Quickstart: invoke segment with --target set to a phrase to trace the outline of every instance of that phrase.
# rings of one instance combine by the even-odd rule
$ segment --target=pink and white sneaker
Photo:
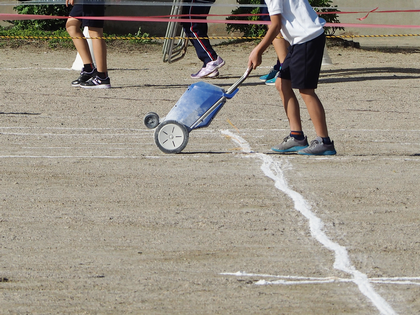
[[[219,71],[217,70],[213,72],[208,75],[207,78],[215,78],[219,76]]]
[[[206,77],[213,73],[223,66],[225,65],[225,61],[219,56],[218,57],[215,61],[212,61],[206,64],[206,66],[201,69],[200,70],[199,72],[195,74],[191,74],[191,78],[197,79],[195,78],[201,78]]]

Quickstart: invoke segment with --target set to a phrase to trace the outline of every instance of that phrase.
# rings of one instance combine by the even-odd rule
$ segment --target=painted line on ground
[[[64,159],[68,158],[72,159],[77,158],[77,159],[81,158],[86,159],[132,159],[145,158],[145,156],[96,156],[98,155],[92,156],[84,156],[80,155],[70,156],[62,156],[34,155],[2,155],[4,156],[0,156],[0,159],[13,158],[31,158],[56,159]]]
[[[316,216],[311,210],[311,206],[306,201],[303,196],[289,187],[284,175],[282,168],[282,163],[290,163],[284,156],[280,161],[275,160],[270,156],[266,154],[253,152],[248,142],[237,134],[227,130],[222,130],[221,133],[229,138],[235,143],[241,147],[243,152],[249,154],[244,156],[255,158],[259,158],[262,162],[261,169],[266,176],[274,181],[276,188],[284,193],[292,199],[294,203],[295,210],[308,219],[311,235],[326,248],[334,253],[335,259],[333,266],[335,269],[340,270],[352,276],[351,281],[357,285],[361,293],[367,297],[380,312],[382,314],[397,314],[386,300],[377,293],[372,286],[366,274],[359,271],[352,265],[346,248],[328,238],[323,229],[324,224],[321,219]]]
[[[228,275],[240,277],[247,277],[270,278],[277,278],[280,280],[270,280],[272,281],[260,280],[254,284],[259,285],[268,285],[266,284],[274,285],[278,284],[289,285],[312,284],[337,283],[349,283],[354,281],[348,278],[328,277],[314,277],[292,276],[286,276],[263,274],[255,274],[243,272],[237,272],[235,273],[222,273],[222,275]],[[420,277],[395,277],[391,278],[369,278],[370,283],[384,284],[411,285],[420,286]]]
[[[127,130],[134,131],[151,132],[148,130],[143,129],[127,128],[112,128],[108,127],[102,128],[98,127],[92,128],[83,128],[77,127],[79,128],[69,127],[33,127],[15,126],[11,127],[7,126],[5,127],[0,125],[0,129],[37,129],[58,130],[90,130],[94,131],[98,130],[102,131],[103,130]]]
[[[120,136],[129,137],[142,137],[145,135],[135,134],[90,134],[86,133],[86,134],[81,133],[75,134],[62,134],[56,133],[58,134],[50,133],[0,133],[2,135],[24,136],[47,137],[79,137],[83,136],[88,137],[116,137]]]
[[[57,68],[39,67],[23,67],[21,68],[0,68],[0,71],[8,71],[25,70],[52,70],[56,71],[58,70],[63,71],[61,70],[70,71],[81,71],[79,70],[75,70],[71,68]]]

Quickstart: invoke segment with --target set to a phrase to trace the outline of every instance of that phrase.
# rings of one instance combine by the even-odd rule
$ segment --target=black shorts
[[[326,38],[324,33],[318,37],[308,42],[290,46],[288,53],[283,63],[280,71],[278,75],[280,78],[291,81],[292,88],[297,89],[316,89],[318,83],[322,62]]]
[[[263,14],[259,16],[259,20],[264,21],[269,21],[271,20],[269,15],[267,14],[269,13],[268,10],[267,6],[263,6],[265,7],[260,7],[260,14]],[[260,3],[261,4],[262,4],[266,5],[265,1],[261,0]]]
[[[105,6],[103,0],[96,0],[86,1],[86,0],[79,4],[75,4],[69,14],[70,17],[87,17],[92,16],[96,17],[105,15]],[[100,28],[104,28],[104,20],[100,20],[92,19],[93,20],[85,19],[81,19],[83,27],[87,26]]]

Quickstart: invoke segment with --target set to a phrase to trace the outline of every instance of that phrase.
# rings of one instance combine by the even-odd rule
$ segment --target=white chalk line
[[[75,133],[71,134],[53,133],[4,133],[0,132],[1,135],[23,136],[48,137],[82,137],[80,136],[89,137],[114,137],[118,136],[131,137],[143,137],[146,135],[140,134],[120,134],[116,133],[108,134],[102,134]]]
[[[154,156],[140,156],[142,155],[137,156],[133,155],[134,156],[111,156],[107,155],[99,156],[98,155],[92,156],[75,155],[73,156],[70,155],[66,156],[58,156],[38,155],[1,155],[0,159],[27,159],[25,158],[32,159],[170,159],[174,157],[170,155]]]
[[[58,71],[56,70],[63,71],[76,71],[70,68],[57,68],[39,67],[23,67],[21,68],[0,68],[0,71],[5,71],[28,70],[51,70]]]
[[[366,296],[379,311],[382,314],[396,314],[392,307],[375,291],[366,275],[356,269],[351,263],[346,248],[330,240],[323,230],[323,222],[311,211],[311,207],[304,198],[303,196],[289,187],[283,173],[281,162],[288,162],[286,157],[280,161],[276,161],[269,155],[261,153],[253,153],[248,142],[238,135],[233,133],[228,130],[221,130],[222,134],[231,138],[233,142],[239,145],[244,153],[249,153],[248,157],[259,158],[262,162],[261,169],[265,175],[274,181],[276,188],[284,193],[293,200],[295,209],[308,219],[310,228],[311,235],[320,243],[335,254],[335,260],[333,265],[335,269],[340,270],[352,276],[351,282],[355,283],[358,287],[361,293]]]
[[[133,159],[146,158],[143,156],[105,156],[107,155],[101,156],[97,155],[93,156],[74,155],[74,156],[69,155],[65,156],[51,155],[52,156],[44,155],[1,155],[0,158],[1,159],[15,158],[20,159],[24,158],[35,159],[41,158],[44,159]]]
[[[328,277],[320,278],[322,277],[313,277],[291,276],[284,276],[261,274],[254,274],[243,272],[238,272],[234,273],[221,273],[224,275],[240,276],[253,277],[262,277],[277,278],[282,279],[272,281],[260,280],[255,284],[260,285],[271,285],[280,284],[289,285],[312,284],[337,283],[346,283],[353,282],[353,280],[348,278]],[[369,278],[369,281],[373,283],[384,284],[412,285],[420,286],[420,277],[397,277],[393,278]]]
[[[40,146],[23,146],[22,149],[41,150],[69,150],[82,149],[86,149],[86,146],[65,146],[67,147],[59,146],[55,147],[55,146],[46,147]],[[89,142],[88,145],[93,146],[98,146],[98,149],[103,149],[99,147],[102,146],[107,146],[107,149],[112,150],[134,150],[139,148],[133,147],[113,147],[110,145],[127,145],[127,143],[93,143]],[[137,142],[139,143],[135,143],[135,144],[142,145],[146,145],[150,143],[145,143]],[[130,143],[130,145],[133,145],[133,143]]]
[[[350,283],[354,281],[348,278],[330,277],[314,277],[292,276],[286,276],[263,274],[255,274],[243,272],[240,271],[235,273],[220,273],[223,275],[227,275],[241,277],[249,277],[268,278],[281,279],[279,280],[272,280],[268,281],[264,280],[260,280],[255,283],[257,285],[274,285],[278,284],[289,285],[314,284],[337,283]],[[396,277],[392,278],[369,278],[370,283],[384,284],[411,285],[420,286],[420,277]]]
[[[109,128],[111,127],[102,128],[98,127],[94,128],[90,127],[91,128],[85,127],[86,128],[77,127],[79,128],[69,127],[34,127],[14,126],[11,127],[7,126],[0,126],[0,129],[29,129],[33,130],[37,129],[54,130],[73,130],[71,131],[78,130],[101,131],[106,130],[122,130],[127,131],[127,130],[131,131],[142,132],[151,132],[148,130],[143,129],[127,128]]]

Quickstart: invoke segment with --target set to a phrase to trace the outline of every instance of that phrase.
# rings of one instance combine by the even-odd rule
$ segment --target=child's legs
[[[192,3],[188,6],[183,6],[183,14],[190,15],[184,18],[191,20],[187,22],[182,23],[183,28],[187,36],[190,37],[190,41],[193,45],[196,51],[197,57],[202,61],[204,66],[209,62],[216,60],[218,56],[216,52],[213,48],[211,44],[209,39],[205,39],[208,35],[208,23],[197,23],[193,20],[200,19],[204,17],[193,16],[197,14],[205,15],[209,14],[211,8],[210,4],[215,2],[211,0],[212,1],[203,1],[203,3],[209,3],[209,6],[196,6],[190,1],[185,1],[185,3]]]
[[[301,122],[300,109],[298,101],[292,87],[291,81],[285,79],[277,78],[275,85],[280,94],[287,117],[289,122],[290,128],[293,131],[302,131],[302,126]]]
[[[284,38],[276,37],[273,41],[272,43],[277,55],[278,59],[281,62],[279,63],[283,63],[286,57],[287,53],[287,51],[290,45]],[[277,35],[280,36],[281,36],[281,34]]]
[[[103,28],[94,27],[88,26],[89,31],[89,36],[94,39],[92,39],[92,44],[93,52],[95,59],[97,71],[100,72],[106,73],[107,71],[107,55],[106,44],[104,39],[95,39],[99,37],[103,37]]]
[[[328,137],[328,133],[324,108],[321,102],[316,94],[314,89],[302,89],[299,90],[303,100],[304,101],[311,119],[315,129],[317,136],[322,137]]]
[[[323,51],[325,43],[325,35],[322,35],[311,41],[301,44],[291,46],[281,69],[280,76],[283,80],[289,80],[290,84],[290,89],[299,89],[302,98],[306,105],[317,135],[321,137],[328,137],[328,134],[324,109],[322,104],[315,92],[316,87],[317,87],[322,60]]]
[[[79,20],[71,17],[67,20],[66,25],[66,29],[72,40],[83,62],[83,64],[91,64],[93,63],[90,52],[88,44],[86,39],[83,39],[84,36],[82,31],[81,30],[81,25],[83,23]]]

